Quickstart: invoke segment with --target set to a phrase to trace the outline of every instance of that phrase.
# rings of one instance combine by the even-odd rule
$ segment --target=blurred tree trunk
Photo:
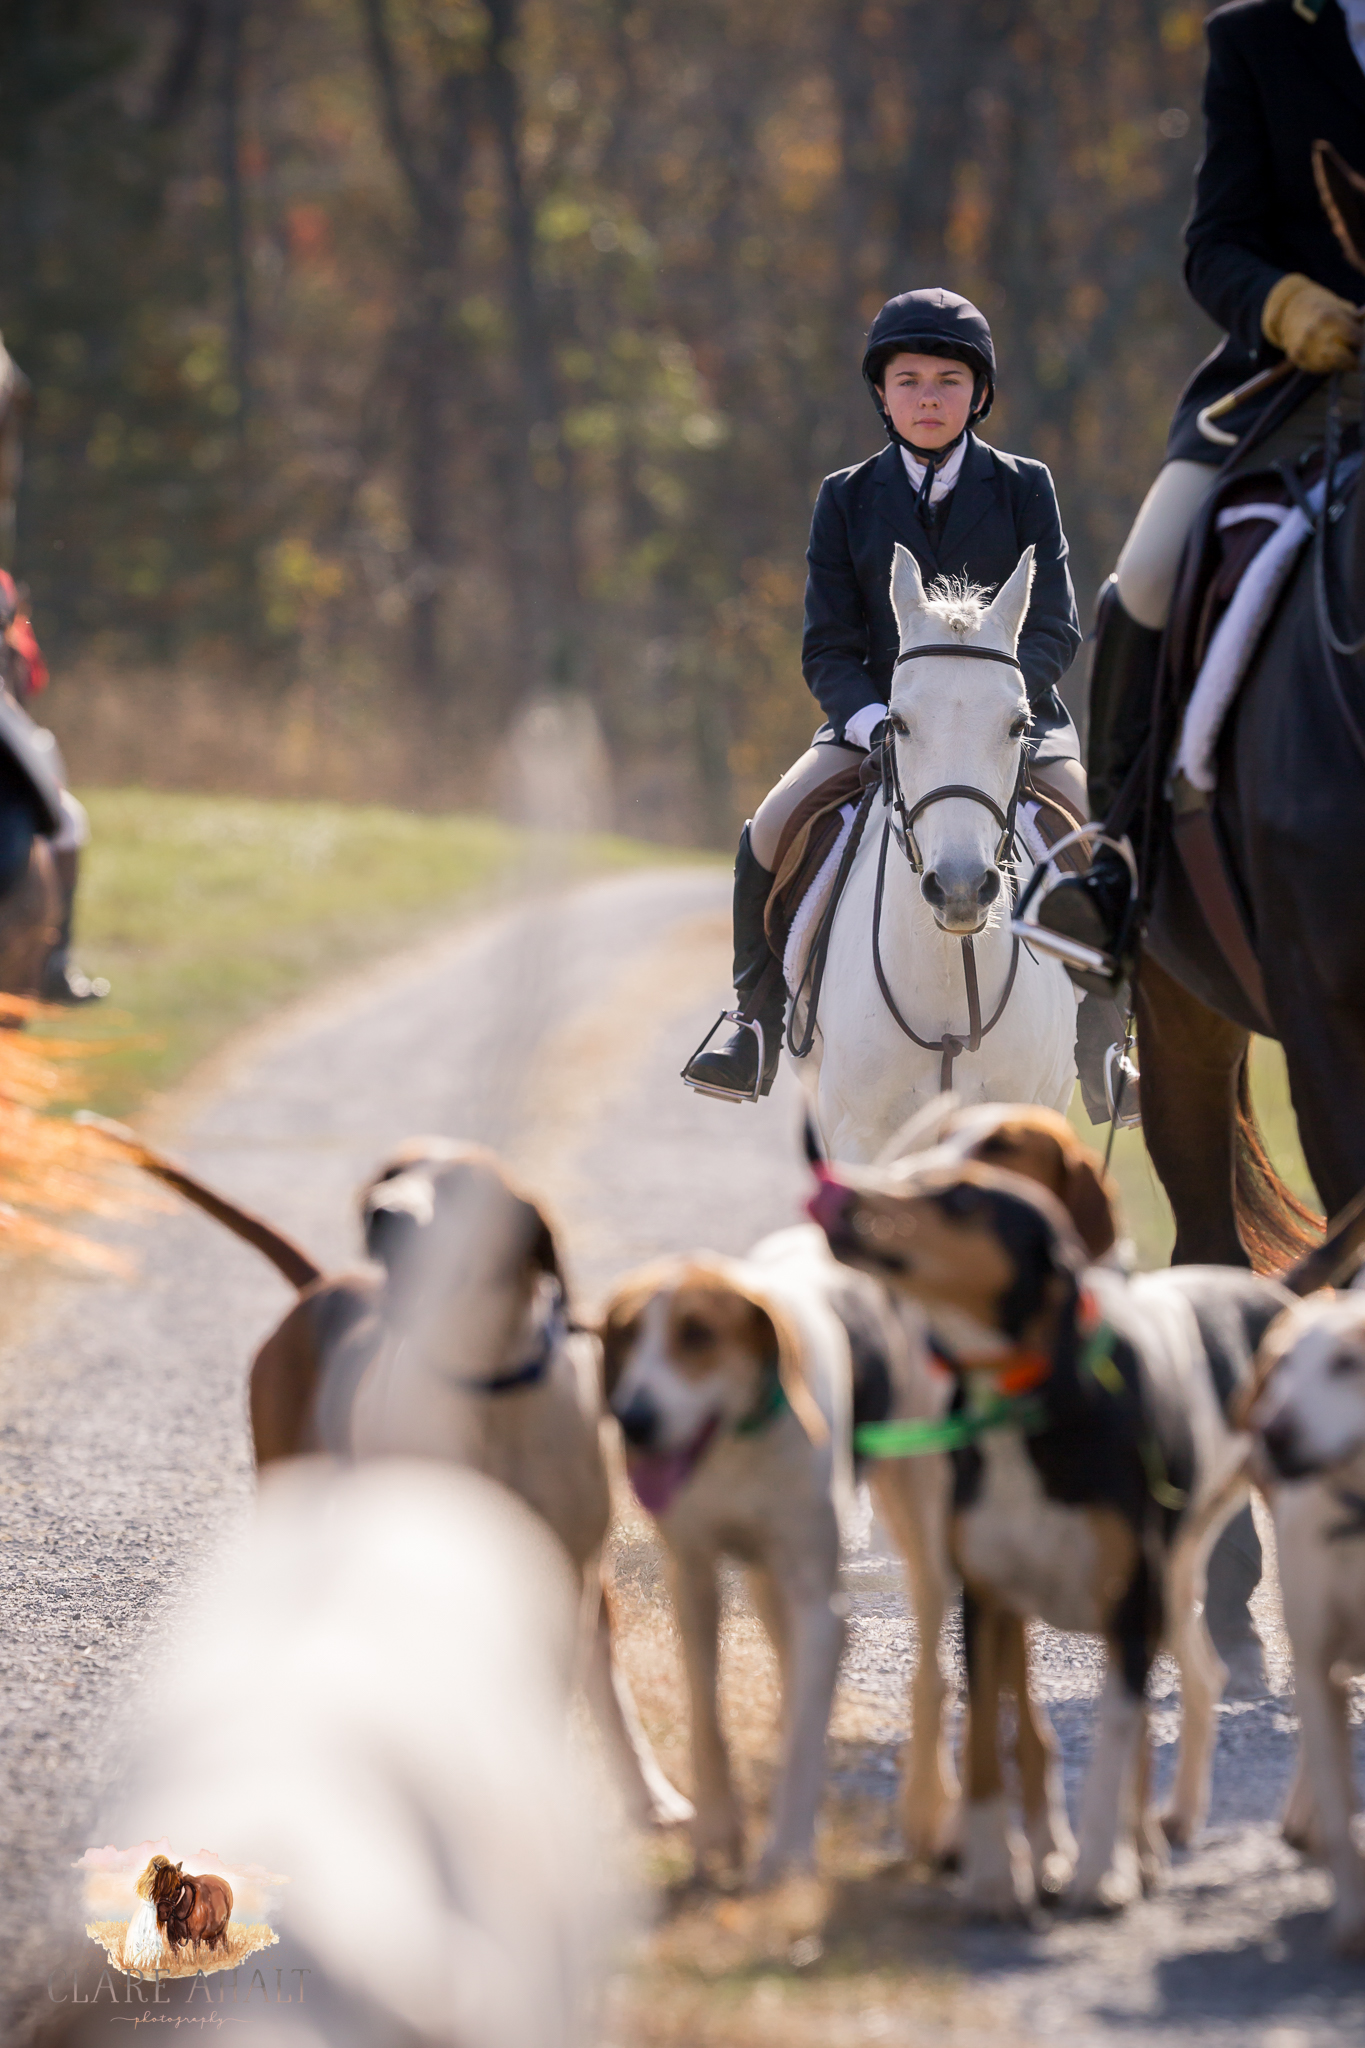
[[[526,186],[522,160],[523,93],[516,66],[522,0],[484,0],[491,33],[483,84],[503,179],[508,301],[514,330],[520,418],[513,440],[514,479],[511,495],[519,511],[511,534],[514,608],[521,627],[526,664],[522,673],[533,687],[568,687],[576,681],[582,658],[581,579],[577,545],[573,458],[563,434],[563,410],[555,354],[556,337],[537,268],[535,218]]]
[[[244,447],[248,436],[251,401],[251,321],[241,165],[241,118],[243,39],[248,0],[219,0],[222,37],[222,57],[219,90],[219,152],[225,204],[225,216],[231,296],[230,353],[238,400],[237,425],[239,440]]]
[[[405,454],[404,468],[408,547],[406,586],[411,682],[419,702],[435,717],[448,710],[449,694],[440,641],[441,597],[450,557],[448,502],[451,456],[447,409],[452,371],[451,329],[462,229],[462,189],[470,153],[471,79],[465,70],[447,69],[434,96],[434,133],[421,138],[407,112],[384,0],[362,0],[369,55],[387,144],[406,188],[413,219],[412,237],[405,255],[402,331],[393,357],[402,387]]]

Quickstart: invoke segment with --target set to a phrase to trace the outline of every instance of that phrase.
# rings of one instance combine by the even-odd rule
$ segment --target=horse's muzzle
[[[948,869],[927,871],[921,878],[922,893],[941,929],[954,936],[970,936],[980,931],[986,922],[991,906],[1001,893],[1002,879],[999,869],[993,866],[970,874],[955,873]]]

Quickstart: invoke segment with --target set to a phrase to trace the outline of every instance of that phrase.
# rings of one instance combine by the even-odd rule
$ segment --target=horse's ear
[[[1034,569],[1034,549],[1031,545],[1026,548],[1014,570],[987,609],[982,622],[998,628],[1009,651],[1014,652],[1029,605]]]
[[[909,620],[924,607],[925,591],[918,564],[913,553],[899,542],[895,542],[890,583],[890,597],[900,631],[903,639]]]

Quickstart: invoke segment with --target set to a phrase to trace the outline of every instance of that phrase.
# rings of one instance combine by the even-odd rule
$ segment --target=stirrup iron
[[[1113,1043],[1106,1050],[1104,1065],[1104,1086],[1111,1127],[1115,1130],[1134,1128],[1142,1123],[1139,1096],[1140,1079],[1139,1070],[1128,1045]]]
[[[761,1100],[766,1052],[766,1041],[763,1025],[756,1019],[747,1018],[737,1009],[723,1011],[680,1071],[686,1085],[701,1095],[734,1102],[757,1102]],[[758,1044],[758,1061],[755,1082],[752,1089],[732,1089],[697,1081],[691,1077],[689,1070],[694,1062],[707,1048],[721,1027],[727,1023],[748,1030],[756,1036]]]
[[[1076,844],[1108,847],[1122,857],[1129,871],[1130,887],[1129,905],[1121,926],[1120,953],[1130,932],[1139,895],[1139,876],[1135,857],[1129,837],[1115,838],[1098,823],[1089,823],[1069,831],[1050,848],[1046,859],[1038,864],[1019,901],[1011,925],[1013,935],[1031,947],[1059,960],[1064,965],[1117,982],[1125,970],[1123,961],[1081,941],[1043,927],[1037,920],[1037,909],[1064,877],[1057,867],[1058,856]]]

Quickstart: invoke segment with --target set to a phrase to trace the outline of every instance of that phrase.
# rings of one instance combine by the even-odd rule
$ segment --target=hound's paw
[[[698,1809],[692,1823],[692,1838],[695,1862],[699,1874],[724,1879],[737,1877],[743,1869],[745,1853],[743,1822],[738,1808],[729,1802]]]
[[[661,1829],[682,1825],[694,1820],[696,1811],[693,1803],[666,1780],[662,1780],[653,1787],[641,1819],[643,1825]]]
[[[1123,1910],[1136,1901],[1142,1890],[1139,1861],[1136,1849],[1130,1844],[1117,1849],[1108,1867],[1093,1876],[1083,1869],[1079,1870],[1065,1900],[1067,1912],[1077,1915],[1113,1915]]]
[[[1344,1908],[1340,1903],[1334,1910],[1329,1921],[1331,1945],[1334,1953],[1344,1959],[1359,1960],[1365,1957],[1365,1904],[1356,1903]]]
[[[907,1794],[901,1804],[901,1830],[907,1858],[911,1863],[940,1868],[954,1867],[960,1861],[962,1840],[962,1804],[959,1797],[940,1794],[930,1801]]]
[[[770,1890],[789,1878],[810,1875],[814,1867],[813,1849],[796,1855],[778,1843],[770,1843],[761,1855],[746,1888],[754,1892]]]
[[[964,1872],[958,1894],[966,1911],[973,1917],[1000,1920],[1027,1918],[1036,1904],[1034,1877],[1026,1842],[1009,1823],[1002,1799],[968,1803],[964,1809]]]
[[[1197,1838],[1203,1826],[1206,1808],[1202,1802],[1198,1806],[1174,1805],[1165,1810],[1159,1817],[1159,1829],[1169,1848],[1186,1848]]]
[[[1321,1846],[1310,1782],[1301,1760],[1288,1794],[1281,1822],[1281,1834],[1287,1844],[1307,1857],[1321,1860]]]
[[[1040,1897],[1049,1902],[1059,1900],[1064,1894],[1071,1880],[1077,1857],[1077,1845],[1067,1817],[1064,1801],[1059,1798],[1050,1802],[1045,1812],[1032,1824],[1026,1824],[1026,1832],[1037,1891]]]
[[[1139,1879],[1143,1896],[1150,1895],[1162,1880],[1169,1867],[1169,1842],[1161,1819],[1150,1808],[1144,1815],[1139,1831],[1137,1846]]]

